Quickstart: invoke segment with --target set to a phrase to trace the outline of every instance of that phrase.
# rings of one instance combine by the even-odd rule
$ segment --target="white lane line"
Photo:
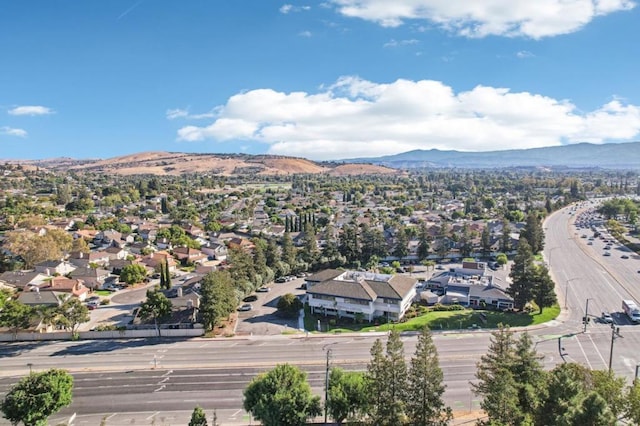
[[[593,340],[591,335],[589,335],[589,339],[591,342],[601,360],[605,366],[608,365],[607,362],[602,355],[600,351]]]
[[[117,415],[117,413],[114,413],[110,415],[106,417],[105,416],[105,420],[108,420],[113,417]]]
[[[166,377],[173,373],[173,370],[168,370],[166,373],[161,376],[162,377]]]
[[[581,343],[580,342],[579,338],[576,337],[576,340],[580,349],[583,354],[584,358],[588,365],[590,370],[593,370],[593,368],[587,356]]]
[[[242,410],[240,409],[238,410],[232,414],[231,414],[230,418],[234,418],[242,412]]]
[[[160,413],[161,412],[156,412],[146,418],[145,420],[147,420],[147,421],[152,419],[154,417]]]

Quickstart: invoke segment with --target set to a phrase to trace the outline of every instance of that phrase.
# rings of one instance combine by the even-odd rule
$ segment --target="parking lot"
[[[250,311],[238,312],[238,320],[236,328],[236,335],[276,335],[284,332],[298,329],[299,323],[298,318],[290,319],[286,319],[277,315],[277,304],[280,297],[287,293],[292,293],[296,295],[302,295],[306,292],[300,287],[304,282],[304,278],[296,278],[290,281],[282,283],[271,283],[267,285],[270,289],[270,292],[256,292],[257,300],[251,302],[252,308]]]

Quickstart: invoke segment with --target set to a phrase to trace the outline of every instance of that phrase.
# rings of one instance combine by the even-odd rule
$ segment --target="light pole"
[[[584,332],[586,332],[587,326],[589,319],[588,313],[589,301],[593,299],[587,297],[586,302],[585,311],[585,315],[583,321],[583,326],[584,324],[583,331]]]
[[[581,279],[581,277],[573,277],[575,278],[571,278],[566,281],[565,289],[565,293],[564,308],[567,309],[568,297],[568,293],[570,282],[576,280]]]
[[[328,399],[329,401],[328,392],[329,381],[330,363],[330,359],[332,350],[328,347],[339,342],[333,342],[323,346],[322,350],[326,352],[326,358],[325,381],[325,390],[324,413],[324,423],[326,426],[328,419]]]
[[[610,354],[609,358],[608,371],[611,372],[612,368],[612,363],[614,344],[615,340],[617,337],[621,337],[620,333],[620,329],[613,324],[611,324],[612,333],[611,338]],[[638,374],[638,366],[636,366],[636,378]]]

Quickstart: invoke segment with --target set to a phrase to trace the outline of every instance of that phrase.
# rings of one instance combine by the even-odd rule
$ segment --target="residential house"
[[[69,276],[74,279],[78,279],[83,281],[85,286],[91,289],[101,289],[107,279],[110,275],[110,271],[105,269],[99,268],[84,267],[82,268],[78,268],[71,272]]]
[[[148,268],[155,271],[160,264],[167,263],[169,267],[169,272],[175,272],[177,268],[177,263],[171,255],[165,251],[160,251],[141,258],[140,262]]]
[[[391,321],[398,321],[403,317],[415,298],[417,280],[411,277],[400,275],[377,274],[368,272],[326,270],[307,278],[307,299],[312,313],[331,316],[355,318],[359,316],[366,321],[372,321],[379,316]]]
[[[78,298],[81,302],[86,299],[89,292],[89,288],[85,286],[83,281],[79,279],[71,279],[64,277],[55,277],[49,281],[48,285],[41,286],[39,289],[39,293],[44,293],[49,291],[61,293],[67,293],[74,297]]]
[[[108,264],[110,260],[110,254],[104,251],[93,251],[88,253],[78,252],[72,252],[68,259],[70,263],[77,267],[87,267],[91,264],[99,265],[104,266]]]
[[[127,251],[124,249],[118,246],[109,246],[111,247],[107,247],[104,251],[109,256],[109,260],[124,259],[125,259],[127,255]]]
[[[22,303],[26,305],[33,306],[51,306],[56,307],[61,305],[62,303],[61,299],[63,295],[62,293],[51,291],[43,292],[37,291],[25,291],[20,293],[17,300]]]
[[[173,250],[173,256],[184,265],[190,263],[194,264],[197,263],[201,263],[207,260],[207,255],[201,251],[197,249],[186,247],[178,247]]]
[[[209,247],[201,247],[201,251],[209,256],[210,256],[217,260],[222,261],[226,260],[228,252],[226,245],[220,242],[211,242]]]
[[[0,275],[0,283],[12,288],[23,290],[27,289],[30,287],[37,287],[44,284],[46,280],[51,278],[45,274],[35,271],[6,271]]]
[[[49,260],[41,262],[34,265],[35,270],[46,275],[65,275],[76,269],[76,266],[66,261],[58,260]]]

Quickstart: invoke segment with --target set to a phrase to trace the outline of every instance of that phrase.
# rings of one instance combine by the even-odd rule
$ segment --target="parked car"
[[[271,290],[270,287],[264,286],[263,286],[259,288],[255,291],[262,293],[265,293],[270,291]]]
[[[86,305],[89,310],[93,310],[98,308],[99,305],[99,301],[90,301],[92,302],[88,302]]]
[[[92,296],[85,300],[89,303],[94,302],[99,302],[100,300],[100,296]]]
[[[611,256],[611,253],[607,251],[608,252],[604,252],[603,256]]]
[[[255,295],[250,295],[245,297],[243,300],[245,302],[252,302],[257,301],[258,297],[258,296],[254,294]]]
[[[246,303],[242,305],[236,310],[241,311],[251,311],[252,309],[252,305],[248,303]]]
[[[284,283],[288,280],[284,277],[280,277],[275,280],[276,283]]]
[[[624,259],[629,259],[629,256],[627,255],[622,255],[621,258]]]

